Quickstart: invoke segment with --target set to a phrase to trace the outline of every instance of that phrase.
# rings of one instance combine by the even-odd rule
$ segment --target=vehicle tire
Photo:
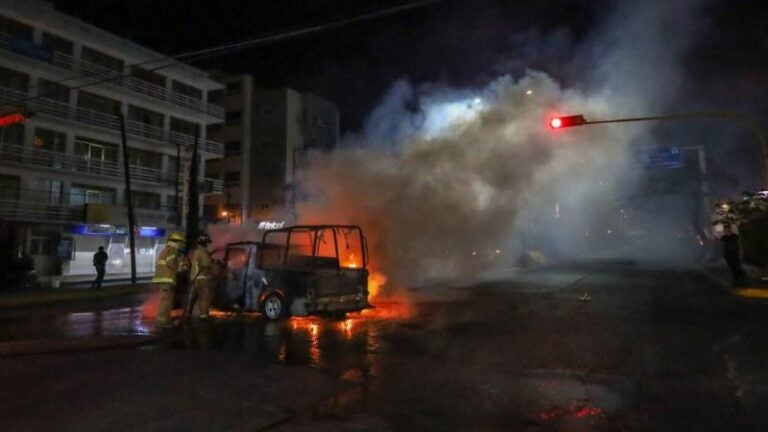
[[[273,293],[267,296],[262,305],[262,311],[265,318],[271,321],[274,321],[286,318],[287,316],[287,303],[283,297],[277,294]]]

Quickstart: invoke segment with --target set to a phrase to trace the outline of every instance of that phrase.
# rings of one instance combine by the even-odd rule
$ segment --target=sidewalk
[[[724,263],[720,265],[711,265],[704,267],[704,271],[710,279],[732,294],[739,297],[746,298],[751,298],[768,299],[768,271],[748,264],[741,264],[746,276],[745,286],[733,287],[731,281],[731,272]]]
[[[145,283],[135,285],[124,284],[109,286],[104,286],[98,290],[86,288],[35,289],[12,291],[0,291],[0,308],[17,307],[56,303],[79,300],[106,298],[149,292],[151,289],[151,284]]]

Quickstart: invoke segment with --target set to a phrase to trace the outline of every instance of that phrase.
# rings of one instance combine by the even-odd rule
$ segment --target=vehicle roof
[[[232,246],[253,245],[257,246],[262,244],[262,242],[260,241],[240,241],[242,242],[237,242],[227,243],[226,246],[228,247]]]
[[[278,229],[268,230],[264,233],[279,232],[285,232],[297,230],[318,230],[331,228],[342,229],[357,229],[362,230],[359,226],[355,225],[345,225],[325,224],[320,225],[298,225],[281,228]]]

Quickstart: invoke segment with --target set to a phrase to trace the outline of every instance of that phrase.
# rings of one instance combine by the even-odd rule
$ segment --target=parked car
[[[368,297],[368,255],[366,239],[360,227],[349,225],[309,225],[289,227],[266,231],[260,242],[240,242],[227,244],[223,259],[224,270],[218,283],[214,303],[218,308],[248,311],[260,311],[268,320],[276,320],[291,316],[302,316],[329,313],[342,313],[369,308]]]

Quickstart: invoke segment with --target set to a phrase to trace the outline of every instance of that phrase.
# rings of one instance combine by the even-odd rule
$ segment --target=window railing
[[[67,70],[79,72],[96,81],[101,81],[105,84],[125,88],[134,92],[160,100],[223,120],[225,116],[224,108],[182,94],[122,73],[84,60],[77,61],[74,57],[65,53],[50,50],[35,45],[33,49],[21,49],[13,36],[0,32],[0,48],[9,51],[55,65]]]
[[[123,178],[123,165],[117,161],[94,159],[47,150],[0,142],[0,164],[30,166],[42,168],[48,171],[83,174],[107,178]],[[132,180],[142,181],[154,184],[174,184],[175,170],[164,172],[158,169],[132,165],[130,167]]]
[[[45,98],[37,98],[26,103],[26,108],[36,113],[62,119],[72,120],[77,122],[110,130],[119,133],[120,129],[120,121],[118,116],[108,114],[82,107],[73,108],[63,102]],[[162,128],[126,119],[126,132],[129,136],[143,138],[166,144],[170,143],[174,146],[181,145],[185,147],[193,145],[196,137],[173,131],[167,131]],[[222,143],[208,140],[200,142],[199,150],[218,156],[223,156],[224,147]],[[29,97],[27,93],[0,87],[0,104],[4,101],[23,100]]]

